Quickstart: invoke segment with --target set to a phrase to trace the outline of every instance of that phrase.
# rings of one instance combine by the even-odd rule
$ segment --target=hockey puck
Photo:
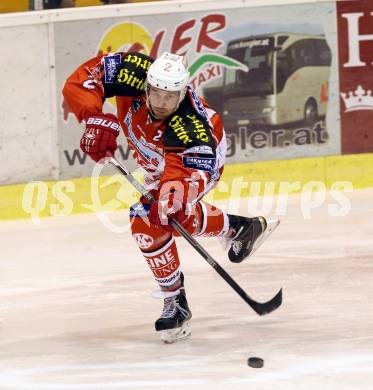
[[[264,364],[264,360],[258,357],[249,357],[247,363],[250,367],[257,368],[262,368]]]

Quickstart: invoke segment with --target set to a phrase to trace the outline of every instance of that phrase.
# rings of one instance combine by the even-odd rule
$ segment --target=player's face
[[[150,86],[149,85],[148,93],[148,97],[151,108],[156,117],[160,119],[164,119],[174,112],[177,108],[179,97],[180,92],[176,91],[167,91],[163,90]]]

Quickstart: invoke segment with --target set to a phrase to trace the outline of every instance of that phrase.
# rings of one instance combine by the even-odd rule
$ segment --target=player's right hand
[[[120,128],[119,122],[116,116],[112,114],[95,113],[86,118],[86,128],[80,142],[80,147],[82,151],[90,156],[96,162],[105,157],[109,151],[113,156],[117,148],[117,142],[116,140],[119,134]]]
[[[188,217],[186,210],[187,208],[188,188],[187,184],[179,180],[175,180],[173,181],[169,181],[163,184],[160,189],[155,201],[152,203],[148,214],[149,222],[154,225],[164,230],[171,232],[173,228],[170,223],[170,219],[175,219],[182,224]]]

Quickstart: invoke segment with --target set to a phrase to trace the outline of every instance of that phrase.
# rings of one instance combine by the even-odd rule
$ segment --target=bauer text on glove
[[[90,156],[96,162],[105,157],[109,151],[113,156],[117,148],[117,139],[120,129],[120,125],[115,115],[111,114],[96,113],[91,115],[86,118],[86,128],[80,142],[80,147],[82,151]]]

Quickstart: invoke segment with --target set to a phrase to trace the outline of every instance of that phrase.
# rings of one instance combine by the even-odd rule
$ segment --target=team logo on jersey
[[[137,242],[138,246],[142,249],[146,249],[151,247],[154,241],[152,237],[146,234],[140,233],[134,233],[133,236]]]
[[[121,56],[120,54],[117,54],[113,55],[109,55],[103,58],[105,74],[105,83],[113,83],[117,72],[118,67],[121,65]]]

